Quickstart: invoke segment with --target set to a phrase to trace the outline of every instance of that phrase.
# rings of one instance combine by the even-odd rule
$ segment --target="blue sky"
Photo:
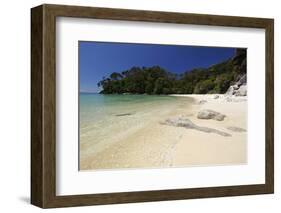
[[[179,74],[194,68],[207,67],[225,60],[233,56],[236,48],[208,47],[173,45],[141,44],[124,43],[102,42],[93,42],[79,41],[79,66],[80,88],[80,92],[99,92],[101,88],[98,88],[97,84],[104,76],[107,77],[113,72],[121,72],[135,66],[144,67],[149,67],[157,65],[171,72]]]

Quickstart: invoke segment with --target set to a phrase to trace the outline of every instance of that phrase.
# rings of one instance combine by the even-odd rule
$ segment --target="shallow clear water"
[[[150,108],[156,107],[162,104],[171,104],[172,101],[177,101],[179,98],[170,96],[136,95],[108,95],[94,94],[80,93],[80,123],[82,128],[90,122],[95,122],[101,119],[105,119],[109,116],[119,116],[125,113],[131,114],[140,113]]]
[[[121,138],[133,133],[133,132],[151,122],[152,120],[159,119],[170,112],[174,111],[175,108],[186,107],[191,102],[190,98],[159,95],[158,96],[148,95],[108,95],[94,94],[80,93],[80,108],[79,112],[80,120],[80,147],[85,154],[88,152],[87,147],[91,147],[91,153],[92,151],[93,145],[107,145],[114,142],[114,138]],[[98,147],[95,147],[98,151]],[[82,148],[81,144],[84,145]]]

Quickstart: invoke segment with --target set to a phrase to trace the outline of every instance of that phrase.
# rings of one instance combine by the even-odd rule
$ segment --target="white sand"
[[[80,156],[80,170],[93,169],[139,168],[154,168],[216,165],[243,164],[247,163],[247,132],[234,132],[226,128],[231,126],[247,129],[247,97],[232,97],[227,99],[224,95],[219,95],[216,100],[214,95],[180,95],[194,98],[194,104],[188,107],[182,106],[171,110],[159,117],[155,117],[150,123],[143,126],[137,130],[122,136],[122,138],[115,137],[116,142],[111,144],[99,152],[90,155]],[[170,117],[178,117],[180,116],[185,117],[189,119],[197,125],[216,129],[231,134],[230,138],[213,133],[207,133],[196,130],[159,124]],[[226,118],[222,121],[197,119],[197,113],[202,109],[210,109],[226,115]],[[208,101],[203,104],[198,104],[202,100]]]

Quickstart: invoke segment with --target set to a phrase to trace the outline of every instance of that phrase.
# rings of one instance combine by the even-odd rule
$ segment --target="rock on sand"
[[[197,118],[200,119],[211,119],[219,121],[223,121],[226,116],[226,115],[220,113],[212,110],[206,109],[199,111],[197,115]]]
[[[207,133],[214,133],[222,136],[227,137],[231,136],[231,134],[215,129],[207,127],[199,126],[195,124],[189,119],[180,117],[175,117],[177,118],[171,118],[164,120],[166,121],[161,123],[161,124],[173,126],[178,127],[183,127],[188,129],[192,129],[200,131]]]

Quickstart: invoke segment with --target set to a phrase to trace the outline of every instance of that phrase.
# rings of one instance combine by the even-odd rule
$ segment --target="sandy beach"
[[[114,169],[139,168],[163,168],[172,167],[205,166],[243,164],[247,163],[247,96],[242,97],[219,95],[173,95],[182,97],[182,99],[187,98],[193,102],[179,104],[175,106],[168,107],[162,106],[162,110],[149,117],[149,123],[142,119],[136,126],[118,134],[112,133],[112,135],[104,145],[93,144],[89,141],[80,142],[80,170]],[[178,126],[168,125],[167,119],[188,119],[196,126],[213,130],[215,132],[206,132],[195,129]],[[213,110],[226,116],[222,121],[211,119],[199,119],[197,116],[199,111],[204,109]],[[124,116],[124,119],[130,119],[130,116]]]

